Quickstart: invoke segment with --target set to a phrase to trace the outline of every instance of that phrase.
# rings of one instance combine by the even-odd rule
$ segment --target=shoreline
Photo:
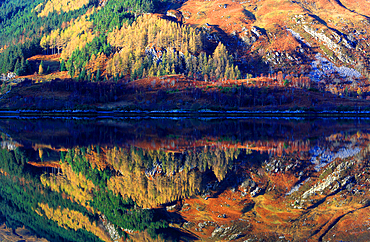
[[[229,118],[236,117],[234,118],[251,117],[292,117],[313,118],[326,117],[341,118],[339,117],[348,118],[361,118],[359,117],[370,118],[370,111],[323,111],[319,112],[305,111],[251,111],[212,111],[208,110],[192,111],[169,110],[167,111],[142,111],[138,110],[134,111],[102,111],[88,110],[55,110],[51,111],[33,110],[15,110],[13,111],[0,111],[0,118],[9,117],[87,117],[124,117],[192,117]]]

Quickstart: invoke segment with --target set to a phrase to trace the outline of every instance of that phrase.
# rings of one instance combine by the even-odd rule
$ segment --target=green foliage
[[[24,61],[24,57],[22,57],[21,60],[20,64],[17,67],[17,63],[14,70],[14,71],[18,77],[19,76],[26,75],[31,73],[32,72],[31,68],[32,69],[30,65],[28,60]],[[18,59],[17,62],[19,62]]]
[[[73,171],[78,174],[79,173],[83,174],[87,179],[91,180],[94,184],[94,185],[99,186],[102,188],[106,187],[107,180],[110,178],[111,174],[111,170],[107,168],[108,169],[101,170],[94,168],[91,167],[90,163],[83,154],[82,149],[78,152],[74,152],[73,150],[70,150],[65,154],[62,155],[65,157],[65,161],[69,163],[71,166]]]
[[[7,4],[0,2],[0,23],[3,23],[9,20],[23,11],[24,11],[24,9],[30,6],[32,2],[30,1],[9,0],[5,3]],[[34,1],[37,2],[41,2],[39,1]]]
[[[41,36],[48,33],[53,29],[60,28],[63,22],[67,22],[84,14],[89,8],[93,6],[93,1],[88,5],[78,10],[59,13],[55,11],[51,13],[45,18],[38,17],[38,12],[34,10],[36,6],[42,2],[41,0],[35,1],[25,1],[11,0],[4,4],[0,4],[0,47],[8,46],[0,55],[0,73],[12,72],[15,71],[19,75],[30,74],[31,70],[25,63],[22,67],[21,62],[23,58],[25,60],[34,55],[42,53],[42,49],[39,44]],[[16,66],[17,60],[19,64]],[[17,43],[14,45],[11,43]]]
[[[165,228],[169,227],[165,221],[160,221],[156,215],[154,210],[144,209],[133,209],[134,203],[131,199],[123,200],[121,196],[116,196],[110,191],[101,190],[94,193],[94,199],[91,205],[96,208],[104,214],[108,219],[110,221],[116,225],[123,228],[136,231],[142,231],[148,228],[156,229]]]
[[[108,1],[104,8],[92,15],[91,18],[93,20],[96,31],[106,31],[110,32],[115,28],[121,28],[123,22],[132,23],[137,13],[153,13],[157,8],[166,3],[165,1],[153,0],[140,0],[136,1],[128,0],[123,0],[119,1],[115,0],[110,0],[112,1]]]
[[[104,32],[108,30],[109,32],[113,30],[113,29],[117,27],[119,28],[121,27],[123,22],[130,23],[132,23],[134,19],[134,15],[129,12],[123,11],[123,7],[121,6],[123,2],[109,1],[108,1],[107,5],[101,10],[97,12],[90,17],[93,22],[96,30],[102,31]]]
[[[101,73],[100,69],[98,69],[96,75],[96,82],[99,82],[101,78]]]
[[[81,73],[84,68],[86,65],[90,60],[92,56],[92,55],[97,56],[97,55],[102,53],[106,55],[108,57],[111,52],[111,46],[107,43],[105,35],[101,35],[99,36],[94,38],[91,42],[87,43],[85,47],[80,50],[78,47],[75,51],[73,51],[72,55],[68,60],[66,64],[66,68],[69,72],[70,76],[73,77],[76,72]]]
[[[48,33],[53,29],[60,28],[63,22],[66,22],[76,18],[86,13],[87,10],[94,5],[92,0],[88,6],[85,6],[80,9],[72,11],[59,13],[55,11],[50,13],[46,18],[38,17],[38,12],[34,10],[39,3],[43,2],[42,0],[32,1],[25,1],[11,0],[5,4],[0,5],[0,46],[8,45],[13,41],[17,42],[24,38],[24,40],[31,39],[40,38],[43,34]]]
[[[65,65],[65,61],[62,59],[60,63],[60,69],[61,73],[62,71],[66,71],[67,70]]]
[[[0,73],[15,72],[20,75],[28,74],[30,66],[24,60],[34,55],[41,53],[42,50],[39,44],[40,39],[35,39],[35,40],[27,42],[24,44],[20,44],[8,47],[7,49],[0,54]]]

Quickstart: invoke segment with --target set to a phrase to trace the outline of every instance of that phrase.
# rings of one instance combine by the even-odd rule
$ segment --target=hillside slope
[[[327,0],[303,1],[291,1],[285,0],[275,1],[267,0],[242,2],[225,0],[206,2],[194,0],[188,0],[179,10],[184,14],[185,23],[199,25],[206,24],[234,38],[220,40],[231,43],[230,47],[246,55],[245,61],[249,63],[246,68],[253,72],[265,72],[280,70],[287,72],[293,71],[299,73],[312,75],[315,70],[313,61],[321,59],[318,53],[337,66],[344,66],[355,68],[358,72],[344,68],[336,72],[343,77],[359,77],[360,73],[366,76],[368,75],[368,60],[367,56],[368,48],[367,42],[369,29],[368,14],[364,9],[370,4],[365,1],[332,1]],[[334,65],[330,70],[326,70],[327,74],[336,73]],[[250,57],[258,57],[259,63],[253,63]]]
[[[268,80],[260,85],[270,87],[272,82],[278,82],[280,86],[290,86],[296,88],[314,88],[320,91],[327,91],[336,95],[366,98],[369,92],[369,83],[367,79],[369,75],[369,14],[367,1],[344,1],[316,0],[298,1],[280,0],[276,1],[268,0],[235,1],[227,0],[203,1],[197,0],[179,1],[165,0],[145,0],[141,1],[121,0],[98,1],[92,0],[83,2],[71,0],[64,3],[54,0],[40,0],[33,3],[22,4],[15,1],[10,1],[0,5],[2,12],[0,16],[0,71],[3,75],[1,92],[5,93],[14,85],[26,79],[30,79],[36,82],[70,78],[78,81],[97,82],[127,82],[148,78],[179,74],[193,80],[225,84],[229,80],[244,79],[263,76]],[[307,77],[311,83],[307,85]]]

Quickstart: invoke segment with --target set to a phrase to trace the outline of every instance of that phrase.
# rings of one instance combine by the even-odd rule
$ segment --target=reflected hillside
[[[309,120],[267,119],[235,119],[215,120],[193,119],[93,119],[89,120],[39,119],[0,119],[1,140],[0,189],[0,212],[5,218],[5,227],[16,230],[24,225],[32,232],[51,241],[68,241],[155,240],[230,240],[243,241],[249,239],[302,241],[307,239],[326,240],[334,237],[349,240],[369,237],[365,215],[368,211],[370,182],[369,152],[370,148],[370,121],[364,120],[315,119]]]

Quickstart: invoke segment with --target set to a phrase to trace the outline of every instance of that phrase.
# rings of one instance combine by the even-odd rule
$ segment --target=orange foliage
[[[85,67],[86,71],[93,73],[94,73],[98,70],[106,70],[106,68],[108,60],[107,56],[103,53],[101,53],[97,55],[99,56],[92,55],[91,58]]]

